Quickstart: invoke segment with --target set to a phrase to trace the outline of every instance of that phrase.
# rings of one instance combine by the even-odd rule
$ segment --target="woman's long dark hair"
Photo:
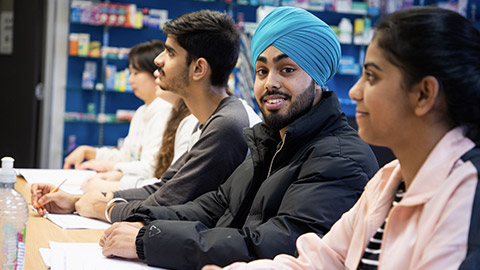
[[[444,95],[447,106],[446,117],[452,128],[458,126],[464,126],[465,135],[474,141],[477,145],[480,144],[480,33],[470,21],[455,12],[439,8],[429,7],[423,7],[398,11],[387,16],[380,22],[376,29],[374,39],[383,51],[390,62],[401,69],[404,77],[403,88],[408,89],[415,83],[419,83],[424,76],[433,76],[438,80],[440,87],[440,94]]]
[[[154,174],[155,177],[160,179],[163,174],[168,168],[170,166],[174,156],[174,151],[176,132],[180,123],[184,118],[190,114],[189,110],[182,99],[180,99],[172,110],[167,123],[167,127],[163,135],[162,144],[159,151],[157,155],[157,162]]]

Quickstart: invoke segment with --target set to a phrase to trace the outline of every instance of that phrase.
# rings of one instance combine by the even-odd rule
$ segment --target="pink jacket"
[[[399,161],[394,161],[384,166],[368,183],[362,196],[352,209],[345,213],[342,217],[322,239],[311,233],[302,235],[297,241],[298,258],[280,254],[273,260],[260,260],[249,263],[237,263],[229,266],[228,269],[356,269],[369,240],[384,221],[387,214],[389,218],[385,228],[384,237],[379,260],[379,269],[457,269],[466,256],[468,234],[475,189],[478,179],[477,171],[471,161],[463,162],[460,157],[474,147],[474,143],[462,135],[461,129],[457,128],[448,132],[435,147],[415,177],[411,185],[398,205],[390,208],[396,189],[402,179]]]

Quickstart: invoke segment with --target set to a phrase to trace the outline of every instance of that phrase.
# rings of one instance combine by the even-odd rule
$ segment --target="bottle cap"
[[[5,169],[13,168],[13,164],[14,160],[12,157],[4,157],[1,159],[2,163],[2,168],[7,168]]]
[[[2,163],[2,167],[0,170],[0,183],[15,183],[16,181],[16,175],[14,169],[13,171],[13,167],[14,159],[11,157],[4,157],[1,159]]]

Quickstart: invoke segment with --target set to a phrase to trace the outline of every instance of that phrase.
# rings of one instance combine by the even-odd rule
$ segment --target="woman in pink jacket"
[[[480,267],[469,259],[480,261],[475,245],[467,246],[479,230],[479,224],[472,221],[479,216],[471,211],[480,207],[480,202],[474,200],[477,187],[480,158],[480,149],[473,148],[480,143],[480,33],[468,20],[456,13],[442,9],[429,7],[406,10],[393,13],[380,22],[366,54],[363,75],[349,92],[350,97],[357,102],[356,117],[361,138],[371,144],[390,147],[398,159],[385,166],[368,183],[362,196],[353,208],[346,213],[342,217],[322,239],[312,233],[301,236],[297,241],[298,258],[280,254],[272,260],[261,260],[230,265],[230,269],[408,269],[451,269]],[[480,187],[477,195],[480,200]]]

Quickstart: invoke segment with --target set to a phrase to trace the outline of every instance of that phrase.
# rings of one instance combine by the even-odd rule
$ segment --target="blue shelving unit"
[[[127,60],[105,59],[88,57],[68,56],[68,62],[65,112],[73,112],[86,113],[88,105],[93,103],[97,113],[114,114],[117,109],[136,110],[143,102],[132,93],[101,90],[82,89],[82,74],[86,60],[94,62],[97,66],[96,82],[102,82],[104,66],[108,64],[116,65],[119,70],[127,67]],[[241,15],[247,23],[256,21],[257,5],[238,5],[236,0],[228,1],[223,0],[209,1],[187,0],[165,1],[137,0],[116,0],[111,2],[127,4],[133,3],[137,5],[137,9],[150,8],[168,10],[168,15],[170,19],[191,11],[206,9],[222,11],[226,12],[236,19]],[[136,29],[122,27],[69,23],[69,33],[90,33],[90,40],[101,41],[102,46],[124,47],[128,48],[143,41],[155,39],[166,40],[165,36],[161,30],[148,28]],[[85,144],[92,145],[116,145],[118,138],[125,137],[128,131],[128,123],[100,123],[96,121],[65,121],[63,149],[67,149],[70,134],[75,136],[77,145]],[[326,84],[329,89],[335,91],[340,99],[342,108],[350,118],[355,114],[355,103],[349,99],[348,92],[358,79],[360,74],[338,74]],[[342,18],[347,18],[353,23],[356,18],[370,17],[373,27],[380,16],[332,12],[328,11],[310,11],[330,25],[338,25]],[[342,54],[353,58],[355,63],[361,66],[367,45],[341,44]],[[429,5],[439,1],[433,0],[424,0],[422,4]],[[471,5],[468,5],[467,16],[471,13]],[[415,0],[413,5],[418,5],[421,0]],[[479,3],[476,8],[480,8]]]

